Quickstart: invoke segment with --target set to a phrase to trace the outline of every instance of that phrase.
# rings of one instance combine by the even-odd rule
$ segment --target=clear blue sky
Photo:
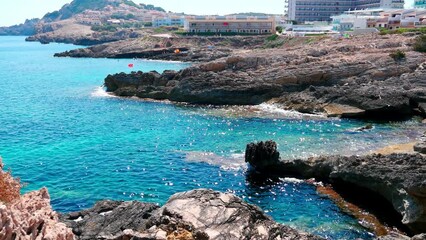
[[[184,12],[188,14],[227,14],[239,12],[260,12],[282,14],[284,6],[284,0],[213,0],[209,1],[203,0],[133,0],[137,3],[153,4],[162,7],[167,11],[180,12]],[[39,17],[42,17],[45,13],[57,10],[65,4],[71,2],[71,0],[10,0],[6,1],[2,1],[0,9],[0,26],[7,26],[15,24],[22,23],[27,19]]]

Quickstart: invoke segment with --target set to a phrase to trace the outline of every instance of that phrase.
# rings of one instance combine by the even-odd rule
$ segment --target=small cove
[[[140,70],[146,71],[155,70],[159,72],[168,69],[179,70],[189,65],[185,63],[135,60],[53,58],[53,53],[77,48],[71,45],[59,44],[44,45],[25,42],[23,37],[0,37],[0,78],[1,96],[0,154],[9,168],[27,184],[25,191],[48,187],[55,210],[65,212],[91,207],[95,201],[106,199],[147,201],[162,204],[174,193],[197,188],[211,188],[216,190],[232,192],[250,202],[259,206],[276,220],[294,227],[333,239],[371,238],[372,236],[352,218],[340,211],[329,199],[319,196],[313,186],[301,182],[282,179],[277,182],[260,183],[247,176],[243,156],[246,144],[253,141],[272,139],[277,141],[283,158],[307,157],[322,154],[360,154],[392,144],[408,142],[420,136],[419,124],[413,120],[402,122],[374,124],[374,130],[359,132],[354,129],[364,126],[365,122],[352,120],[304,118],[292,113],[276,113],[273,107],[263,105],[257,114],[240,114],[247,109],[235,108],[216,108],[205,106],[192,106],[109,97],[100,90],[105,75],[123,71]],[[134,68],[129,70],[128,63],[134,63]]]

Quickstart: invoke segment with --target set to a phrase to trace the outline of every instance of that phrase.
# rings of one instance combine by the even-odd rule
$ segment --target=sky
[[[178,12],[183,12],[187,14],[193,14],[208,15],[219,14],[219,15],[236,13],[241,12],[260,12],[278,14],[283,14],[284,8],[284,0],[215,0],[211,1],[203,0],[134,0],[135,3],[153,4],[163,8],[167,11]],[[71,2],[71,0],[2,0],[0,10],[0,26],[7,26],[22,23],[27,19],[43,17],[47,12],[58,10],[65,4]]]

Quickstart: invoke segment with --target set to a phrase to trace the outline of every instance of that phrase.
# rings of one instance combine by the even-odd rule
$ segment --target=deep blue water
[[[28,191],[47,186],[51,195],[53,207],[57,210],[66,212],[91,207],[95,201],[103,199],[136,200],[164,203],[172,193],[198,188],[212,188],[216,190],[233,192],[250,202],[258,205],[276,220],[304,230],[334,239],[372,238],[370,234],[353,219],[340,211],[329,199],[318,196],[313,186],[286,180],[264,184],[259,184],[246,177],[246,169],[243,159],[245,145],[251,141],[273,139],[279,143],[279,148],[283,157],[303,157],[318,154],[349,153],[364,153],[391,143],[407,142],[419,135],[416,121],[387,124],[375,124],[373,131],[357,132],[352,129],[366,125],[362,122],[350,120],[303,119],[262,106],[261,111],[251,115],[243,108],[217,109],[108,97],[100,90],[105,75],[122,71],[129,72],[128,63],[135,63],[135,70],[150,70],[181,69],[188,64],[135,60],[87,59],[53,58],[53,53],[77,48],[73,45],[28,43],[21,37],[0,37],[0,154],[9,168],[27,184],[23,191]]]

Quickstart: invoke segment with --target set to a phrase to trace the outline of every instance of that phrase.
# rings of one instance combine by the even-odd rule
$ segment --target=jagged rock
[[[96,203],[94,207],[88,210],[66,214],[60,216],[61,220],[66,223],[68,227],[72,228],[75,235],[80,239],[93,239],[99,237],[107,238],[113,236],[121,234],[124,229],[131,229],[136,231],[141,230],[146,230],[145,225],[147,220],[151,215],[152,211],[158,208],[158,206],[154,204],[137,202],[101,201]]]
[[[421,143],[417,143],[414,147],[414,151],[424,154],[426,154],[426,142],[419,142]]]
[[[22,196],[10,204],[5,205],[0,202],[0,239],[14,239],[31,240],[35,239],[54,240],[73,240],[74,236],[70,228],[67,228],[65,224],[60,222],[59,221],[57,213],[53,211],[50,205],[50,197],[46,188],[42,188],[41,190],[28,193]]]
[[[419,154],[400,154],[380,155],[357,156],[346,157],[344,156],[333,156],[309,158],[309,159],[282,160],[278,161],[274,164],[267,158],[265,159],[266,165],[259,165],[259,160],[251,156],[246,156],[246,161],[256,169],[268,175],[269,174],[307,178],[316,178],[320,180],[350,184],[369,190],[384,197],[393,206],[394,210],[400,214],[402,223],[409,227],[413,233],[419,233],[426,232],[426,158]],[[257,165],[264,166],[261,168],[256,168]]]
[[[173,101],[200,104],[249,105],[258,104],[272,99],[287,108],[307,113],[325,112],[330,116],[375,118],[402,118],[425,113],[421,111],[426,100],[426,70],[423,66],[426,59],[424,54],[413,51],[401,42],[411,42],[412,37],[400,36],[386,39],[380,36],[365,36],[361,38],[340,41],[328,39],[316,43],[315,48],[307,44],[285,49],[247,51],[209,62],[192,66],[177,73],[174,78],[174,84],[160,89],[156,86],[139,88],[137,82],[131,87],[113,88],[109,90],[119,96],[133,96],[166,98]],[[388,46],[398,46],[397,48],[406,52],[406,59],[402,62],[396,62],[389,56],[389,52],[396,50]],[[128,82],[127,78],[137,76],[131,74],[127,77],[119,74],[108,76],[107,81],[114,77],[116,83]],[[330,48],[332,44],[338,46]],[[310,54],[316,57],[306,56]]]
[[[96,204],[94,208],[80,212],[64,215],[60,218],[73,229],[79,239],[175,239],[178,235],[185,239],[273,239],[322,239],[315,236],[301,232],[275,222],[258,208],[229,193],[222,193],[211,190],[202,189],[174,194],[163,207],[159,208],[154,205],[135,202],[113,202],[109,201]]]
[[[277,150],[277,146],[274,141],[270,141],[262,142],[262,141],[256,144],[252,143],[248,144],[246,148],[245,155],[245,161],[250,163],[253,166],[258,169],[265,169],[271,166],[276,165],[279,161],[279,153]]]

